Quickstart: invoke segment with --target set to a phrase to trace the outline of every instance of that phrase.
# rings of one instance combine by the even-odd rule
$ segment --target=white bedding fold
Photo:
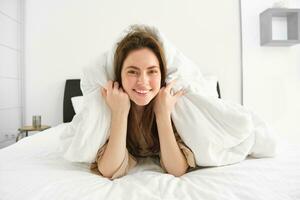
[[[293,145],[280,140],[277,156],[275,158],[255,159],[248,158],[240,164],[216,167],[201,168],[179,177],[164,173],[160,166],[150,159],[145,159],[130,171],[128,175],[113,181],[90,172],[88,163],[78,163],[66,161],[60,148],[59,138],[70,125],[62,124],[58,126],[25,138],[15,144],[0,150],[0,200],[7,200],[71,200],[78,199],[82,200],[117,199],[141,199],[145,200],[160,199],[185,199],[189,200],[200,199],[220,200],[218,199],[243,200],[269,199],[276,200],[287,200],[300,199],[300,150],[299,145]]]
[[[273,136],[266,125],[259,117],[240,105],[228,102],[222,99],[218,99],[215,94],[215,90],[212,91],[207,82],[202,75],[199,67],[174,47],[155,27],[150,28],[156,32],[165,51],[167,62],[167,82],[174,79],[177,79],[174,89],[175,92],[183,87],[187,93],[177,103],[172,114],[172,119],[180,136],[187,145],[194,153],[197,165],[202,166],[215,166],[226,165],[242,161],[249,155],[260,157],[274,156],[276,144]],[[113,57],[115,46],[111,50],[103,54],[96,63],[93,63],[91,67],[85,69],[83,77],[81,79],[81,87],[84,97],[84,102],[83,109],[74,118],[65,134],[61,137],[64,144],[65,152],[64,157],[68,160],[76,162],[86,162],[90,163],[95,161],[97,150],[106,142],[109,133],[110,119],[110,112],[103,98],[100,94],[99,87],[104,85],[107,81],[114,79],[113,68]],[[264,146],[268,146],[267,150]],[[126,30],[122,35],[128,31]]]

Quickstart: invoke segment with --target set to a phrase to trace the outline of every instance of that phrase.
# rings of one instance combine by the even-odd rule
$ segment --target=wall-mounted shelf
[[[300,9],[277,8],[276,8],[270,8],[263,11],[260,15],[260,42],[261,46],[289,46],[293,45],[298,44],[300,43]],[[286,18],[287,26],[287,39],[285,40],[279,40],[273,39],[272,26],[272,18],[274,17],[282,17]]]

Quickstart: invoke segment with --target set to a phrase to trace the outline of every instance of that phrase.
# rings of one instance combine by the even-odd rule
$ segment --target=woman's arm
[[[111,111],[111,119],[110,134],[108,142],[105,150],[103,154],[98,163],[98,168],[101,174],[105,177],[111,178],[121,165],[124,159],[127,152],[126,146],[127,124],[127,120],[130,107],[130,101],[128,95],[124,92],[122,88],[120,88],[118,82],[109,81],[106,86],[106,87],[102,89],[101,93],[105,100]]]
[[[188,166],[186,159],[183,153],[179,147],[176,140],[173,129],[172,128],[171,119],[170,115],[166,114],[157,114],[156,117],[157,125],[158,129],[161,153],[161,158],[164,165],[168,173],[169,173],[175,176],[180,176],[186,173]]]
[[[175,176],[179,176],[183,175],[186,171],[188,167],[188,165],[185,157],[178,145],[176,139],[172,126],[171,121],[171,113],[178,99],[185,94],[183,90],[178,91],[173,95],[170,94],[171,89],[175,81],[173,81],[166,86],[167,87],[162,87],[156,98],[154,109],[158,129],[158,133],[160,142],[161,155],[161,159],[168,173],[172,174]]]
[[[122,113],[114,113],[116,114],[112,114],[110,132],[110,136],[105,150],[98,164],[98,168],[100,172],[104,177],[111,178],[113,175],[115,173],[122,163],[125,157],[126,152],[126,148],[127,116],[129,115]]]

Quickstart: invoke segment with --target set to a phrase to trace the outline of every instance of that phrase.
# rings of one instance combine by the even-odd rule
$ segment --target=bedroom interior
[[[279,199],[300,199],[300,131],[298,127],[300,108],[300,60],[300,2],[296,0],[274,0],[258,1],[234,0],[229,2],[194,0],[184,2],[177,0],[142,2],[130,0],[125,2],[115,0],[108,2],[89,0],[85,2],[66,0],[1,0],[0,5],[0,31],[0,53],[0,142],[0,198],[7,199],[107,199],[124,198],[125,193],[132,199],[138,199],[141,195],[147,199]],[[80,85],[84,68],[92,64],[101,54],[109,49],[118,37],[120,32],[129,25],[139,23],[153,25],[163,32],[174,45],[198,66],[207,82],[217,95],[219,100],[241,105],[254,112],[263,119],[278,142],[275,156],[263,158],[247,157],[243,161],[222,166],[202,166],[179,178],[163,173],[158,165],[147,159],[126,176],[112,181],[90,173],[88,162],[71,162],[63,156],[60,141],[64,131],[73,128],[68,125],[77,114],[81,112],[83,101]],[[35,115],[41,116],[41,127],[32,127],[32,120]],[[29,178],[31,186],[26,185]],[[112,11],[119,13],[112,16]]]
[[[41,115],[43,123],[52,127],[63,122],[62,107],[64,84],[66,79],[75,78],[80,78],[82,68],[106,50],[120,31],[130,23],[137,23],[142,22],[154,24],[156,20],[137,10],[131,12],[141,16],[139,20],[134,19],[134,15],[127,18],[114,17],[116,27],[112,27],[101,17],[115,4],[104,4],[92,2],[82,5],[78,2],[72,2],[70,7],[67,0],[57,8],[55,1],[25,1],[15,0],[13,1],[1,1],[1,20],[4,32],[1,32],[1,75],[0,79],[2,95],[0,105],[1,111],[0,142],[2,147],[14,143],[20,127],[32,124],[32,115]],[[223,5],[219,15],[211,19],[211,23],[207,23],[206,18],[210,11],[206,9],[200,13],[196,12],[197,6],[201,6],[200,2],[180,3],[173,5],[173,9],[165,11],[163,5],[160,9],[162,13],[166,12],[166,18],[156,25],[161,28],[179,48],[201,67],[202,73],[216,76],[222,87],[222,97],[227,100],[240,103],[254,110],[266,120],[277,133],[293,142],[299,140],[299,133],[297,127],[297,117],[300,110],[297,104],[300,97],[296,92],[299,88],[299,44],[287,47],[278,47],[260,46],[260,25],[259,14],[275,5],[285,5],[289,8],[294,9],[300,8],[297,1],[271,1],[255,2],[234,1],[229,4]],[[282,17],[273,19],[274,37],[281,38],[287,37],[286,22]],[[187,20],[191,22],[182,24],[182,28],[167,23],[170,17],[175,17],[180,8],[188,14],[179,17],[179,21]],[[183,40],[181,36],[189,29],[193,29],[188,38],[195,38],[190,42]],[[214,3],[205,2],[206,7],[213,9]],[[48,106],[44,106],[44,98],[49,101]],[[100,6],[103,12],[98,13],[96,8]],[[218,34],[220,29],[225,31],[223,35]],[[69,24],[69,29],[64,28],[64,24]],[[85,15],[85,10],[89,10],[89,15]],[[201,44],[200,48],[192,44]],[[219,26],[209,26],[215,23]],[[256,96],[263,97],[258,100]]]

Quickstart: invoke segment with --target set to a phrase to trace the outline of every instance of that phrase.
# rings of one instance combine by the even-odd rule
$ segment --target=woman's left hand
[[[156,115],[164,114],[171,115],[171,113],[178,99],[179,98],[185,94],[184,90],[182,89],[178,91],[174,94],[172,95],[171,93],[172,87],[175,83],[176,80],[172,80],[166,87],[162,87],[159,92],[155,98],[154,111]]]

